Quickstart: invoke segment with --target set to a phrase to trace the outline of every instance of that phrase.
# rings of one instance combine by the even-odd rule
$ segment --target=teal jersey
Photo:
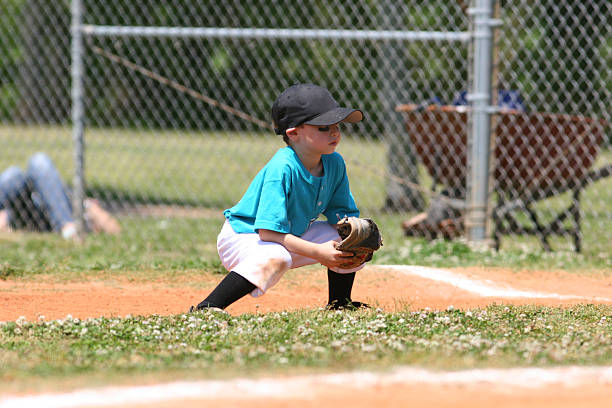
[[[345,216],[360,216],[350,189],[345,163],[341,155],[337,153],[322,156],[323,168],[323,177],[315,177],[304,167],[297,154],[290,146],[280,149],[258,173],[239,202],[233,207],[225,210],[224,215],[236,233],[255,233],[261,228],[301,236],[315,219],[323,214],[331,225]]]

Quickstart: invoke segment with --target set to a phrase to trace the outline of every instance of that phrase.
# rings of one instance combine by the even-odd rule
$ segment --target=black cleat
[[[230,314],[226,311],[220,308],[211,306],[206,306],[198,308],[198,307],[192,305],[189,309],[188,313],[192,313],[200,311],[207,311],[220,313],[228,315]]]
[[[326,305],[325,310],[350,310],[352,311],[360,309],[367,309],[371,307],[366,303],[356,301],[352,301],[340,302],[336,300]]]

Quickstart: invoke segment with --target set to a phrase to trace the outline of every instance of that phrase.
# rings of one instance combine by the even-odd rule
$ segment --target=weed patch
[[[4,381],[94,374],[101,371],[118,374],[169,371],[209,377],[221,372],[238,374],[301,369],[322,370],[343,370],[357,368],[381,368],[401,364],[454,369],[497,366],[600,365],[612,363],[612,306],[580,305],[568,309],[497,305],[482,309],[385,313],[379,310],[356,312],[332,312],[320,310],[243,315],[234,317],[213,312],[202,312],[169,316],[141,316],[79,320],[69,316],[61,320],[30,322],[20,319],[14,322],[0,323],[0,379]]]

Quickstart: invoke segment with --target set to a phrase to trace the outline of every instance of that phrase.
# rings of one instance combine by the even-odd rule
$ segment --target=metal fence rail
[[[197,27],[150,27],[128,26],[108,26],[82,25],[81,30],[83,34],[95,36],[113,36],[126,37],[130,36],[153,37],[192,38],[232,38],[255,39],[290,39],[305,40],[310,39],[357,40],[429,41],[469,41],[471,37],[469,32],[402,31],[378,30],[348,30],[302,29],[249,28]]]

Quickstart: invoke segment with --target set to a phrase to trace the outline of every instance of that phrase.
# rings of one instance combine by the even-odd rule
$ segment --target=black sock
[[[253,291],[257,287],[234,271],[231,271],[204,300],[197,305],[198,310],[210,307],[215,307],[223,309]]]
[[[328,269],[328,277],[329,299],[328,304],[330,305],[343,306],[351,302],[351,293],[356,272],[346,274],[338,273]]]

